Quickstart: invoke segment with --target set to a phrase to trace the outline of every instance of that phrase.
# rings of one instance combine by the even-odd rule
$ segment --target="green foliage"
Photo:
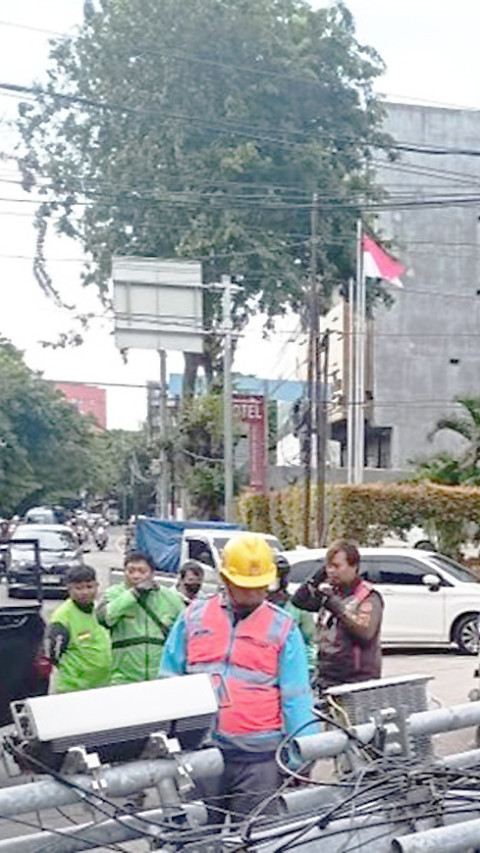
[[[153,508],[155,486],[151,471],[151,462],[155,451],[149,444],[145,431],[112,430],[94,434],[91,443],[91,452],[92,460],[89,490],[92,496],[100,496],[117,501],[125,518],[134,513],[151,513]]]
[[[87,486],[92,469],[91,444],[94,433],[90,420],[81,416],[55,389],[27,367],[20,352],[4,339],[0,339],[0,514],[9,514],[37,502],[59,502],[78,493]]]
[[[462,439],[463,452],[456,456],[444,452],[423,460],[416,462],[413,475],[415,480],[420,481],[425,479],[438,483],[448,485],[480,485],[480,398],[470,397],[458,397],[454,400],[461,408],[458,414],[440,418],[429,436],[431,440],[437,433],[448,429]]]
[[[189,505],[187,509],[188,514],[200,518],[213,518],[221,516],[224,498],[223,439],[223,398],[218,394],[211,393],[182,401],[173,438],[170,454],[175,460],[176,480],[180,481],[186,492]]]
[[[415,484],[393,484],[339,485],[330,487],[328,500],[330,521],[328,535],[329,542],[341,537],[353,539],[364,545],[379,545],[387,534],[395,534],[401,537],[413,526],[423,527],[433,539],[441,552],[455,556],[468,537],[472,526],[480,526],[480,488],[443,486],[431,483]],[[303,544],[303,491],[296,486],[266,495],[242,494],[237,502],[238,521],[250,528],[272,533],[280,537],[288,548]]]
[[[471,478],[471,474],[470,470],[464,468],[459,460],[447,453],[439,453],[437,455],[416,463],[412,479],[421,482],[426,480],[436,483],[446,485],[461,485],[462,483],[469,482]]]
[[[69,503],[78,499],[83,492],[90,498],[113,498],[128,512],[145,512],[151,510],[154,485],[150,474],[151,452],[144,433],[118,430],[99,432],[90,419],[81,415],[53,386],[27,367],[20,352],[5,340],[0,338],[0,516],[20,512],[37,503]]]
[[[91,9],[78,36],[54,41],[47,84],[37,90],[36,103],[20,104],[19,128],[24,142],[22,169],[24,187],[45,198],[37,213],[38,243],[35,270],[43,289],[56,294],[42,256],[47,225],[80,241],[90,259],[84,273],[85,284],[94,282],[105,295],[113,253],[149,256],[203,258],[205,280],[217,280],[222,273],[245,275],[243,292],[237,296],[234,311],[236,326],[243,325],[251,308],[250,296],[257,296],[255,307],[273,316],[289,305],[296,309],[304,307],[304,284],[309,264],[310,204],[314,190],[319,193],[319,265],[327,304],[332,286],[346,283],[354,265],[355,199],[374,196],[368,142],[387,139],[378,133],[381,111],[371,86],[384,67],[376,52],[357,43],[351,16],[342,2],[315,11],[301,0],[163,0],[160,8],[156,0],[103,0],[98,11]],[[211,293],[205,297],[205,326],[214,328],[220,311],[220,296]],[[218,350],[211,339],[214,359]]]

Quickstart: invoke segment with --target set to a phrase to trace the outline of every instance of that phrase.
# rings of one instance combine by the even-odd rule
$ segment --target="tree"
[[[102,0],[97,12],[91,3],[77,37],[54,41],[47,84],[36,88],[36,101],[20,103],[19,128],[25,145],[21,165],[24,187],[45,197],[37,212],[38,243],[35,271],[42,288],[55,296],[57,292],[45,266],[44,243],[48,224],[81,242],[89,258],[84,272],[84,284],[95,283],[104,297],[113,253],[202,259],[206,282],[217,280],[222,273],[244,276],[244,290],[235,297],[234,318],[239,328],[252,310],[265,310],[271,318],[289,306],[303,310],[310,258],[309,240],[312,193],[318,193],[319,223],[318,258],[326,309],[332,286],[346,282],[354,264],[354,221],[358,214],[358,204],[374,194],[369,158],[371,142],[387,143],[378,130],[382,112],[371,85],[384,68],[376,52],[356,42],[352,17],[342,2],[314,11],[302,0],[165,0],[160,9],[157,0]],[[205,299],[206,328],[215,331],[220,311],[220,295],[210,292]],[[216,336],[206,338],[206,371],[210,377],[220,354]],[[197,358],[191,356],[188,365],[193,379]]]
[[[187,514],[200,518],[213,518],[222,516],[224,499],[223,436],[223,404],[221,396],[217,393],[208,393],[195,398],[182,401],[172,431],[172,439],[167,450],[175,480],[185,491],[189,506]]]
[[[131,431],[116,429],[94,435],[92,451],[94,462],[90,486],[91,497],[115,500],[118,504],[123,517],[127,519],[131,513],[151,513],[153,508],[155,488],[154,479],[151,472],[151,466],[154,450],[150,447],[145,430]]]
[[[27,506],[41,501],[56,502],[77,494],[87,486],[93,470],[91,451],[94,434],[92,422],[78,413],[53,386],[27,367],[20,352],[4,339],[0,338],[0,514],[9,514],[16,511],[20,512]]]
[[[429,435],[430,441],[441,431],[450,430],[462,440],[463,452],[456,456],[449,453],[443,452],[417,463],[416,473],[418,478],[428,479],[446,485],[480,485],[480,398],[472,397],[456,397],[455,401],[461,408],[461,413],[457,415],[445,416],[439,419]]]

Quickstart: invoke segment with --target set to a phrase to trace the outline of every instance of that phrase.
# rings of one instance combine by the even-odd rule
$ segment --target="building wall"
[[[107,428],[106,401],[106,390],[99,387],[81,384],[56,382],[55,385],[67,399],[71,403],[75,405],[81,414],[94,416],[97,426],[104,430]]]
[[[384,162],[379,169],[379,180],[395,200],[402,196],[407,203],[477,196],[479,203],[430,207],[412,206],[382,215],[380,223],[386,237],[391,238],[397,254],[408,267],[403,290],[391,288],[396,304],[390,309],[381,308],[377,311],[373,339],[373,393],[372,424],[392,428],[391,465],[401,469],[411,460],[441,449],[456,449],[454,436],[446,432],[430,443],[428,436],[439,417],[456,409],[452,403],[454,396],[470,394],[480,397],[480,221],[480,158],[453,153],[443,156],[421,153],[404,153],[396,164]],[[398,104],[390,104],[385,128],[396,140],[425,146],[480,149],[480,112]]]

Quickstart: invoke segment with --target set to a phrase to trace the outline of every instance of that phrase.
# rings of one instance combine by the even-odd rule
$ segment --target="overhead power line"
[[[13,83],[3,82],[0,86],[1,91],[18,97],[29,96],[36,100],[41,96],[51,99],[62,105],[77,105],[102,110],[141,116],[158,116],[167,119],[201,125],[214,132],[233,134],[280,145],[295,146],[303,139],[310,141],[321,140],[336,144],[363,145],[374,148],[440,156],[449,155],[480,157],[480,149],[446,146],[439,146],[399,141],[388,142],[379,138],[362,136],[356,137],[346,134],[332,134],[313,126],[309,132],[288,128],[253,126],[246,125],[239,121],[220,119],[207,119],[191,114],[171,113],[160,108],[154,109],[150,107],[133,107],[73,94],[46,90],[40,88]],[[285,134],[298,138],[291,140],[284,139]]]

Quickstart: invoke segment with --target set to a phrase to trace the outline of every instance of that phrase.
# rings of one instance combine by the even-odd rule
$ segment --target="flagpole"
[[[353,481],[354,449],[354,401],[355,397],[354,366],[354,349],[355,345],[354,330],[354,278],[350,277],[348,283],[348,324],[347,328],[348,358],[348,381],[346,390],[347,442],[347,481],[350,485]]]
[[[355,429],[354,462],[354,483],[358,484],[363,482],[364,454],[364,414],[363,407],[365,395],[365,309],[366,305],[365,290],[365,279],[363,268],[362,235],[363,237],[362,220],[357,219],[357,244],[356,297],[356,341],[355,364],[355,394],[354,417]]]

